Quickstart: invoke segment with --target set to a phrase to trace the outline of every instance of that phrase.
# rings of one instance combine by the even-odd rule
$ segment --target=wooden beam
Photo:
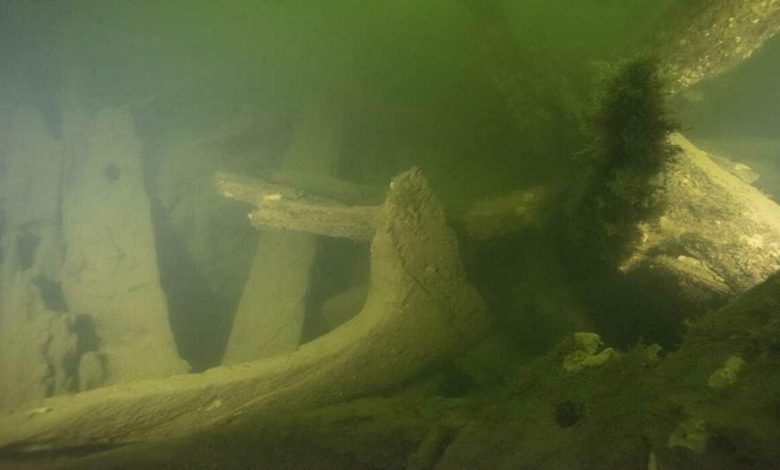
[[[252,225],[258,228],[266,227],[336,237],[348,238],[357,241],[371,240],[377,225],[379,206],[360,205],[356,206],[346,205],[340,201],[301,191],[295,178],[287,180],[294,186],[280,185],[263,180],[219,172],[215,177],[215,184],[218,192],[225,197],[250,204],[256,208],[248,216]],[[486,239],[509,235],[540,226],[549,211],[548,205],[552,199],[552,193],[542,186],[525,190],[520,190],[470,203],[463,207],[451,209],[449,215],[450,222],[471,238]],[[332,182],[345,187],[351,184],[331,177]],[[334,193],[326,190],[329,195]]]
[[[749,58],[770,38],[780,31],[780,0],[693,0],[682,2],[665,14],[657,24],[659,32],[656,36],[654,50],[661,61],[662,70],[671,82],[671,92],[676,92],[721,73]]]

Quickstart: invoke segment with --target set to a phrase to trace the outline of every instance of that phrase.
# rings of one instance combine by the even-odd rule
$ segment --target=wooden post
[[[293,351],[298,347],[302,331],[311,269],[316,258],[317,236],[306,233],[289,233],[276,228],[264,228],[261,232],[254,258],[234,320],[231,333],[223,359],[224,364],[244,362]],[[329,175],[335,174],[341,151],[341,143],[343,136],[343,120],[338,104],[323,94],[319,96],[311,96],[304,106],[291,143],[282,161],[282,170]]]

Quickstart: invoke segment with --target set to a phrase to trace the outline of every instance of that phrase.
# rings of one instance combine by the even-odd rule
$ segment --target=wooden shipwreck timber
[[[272,468],[684,468],[700,467],[771,468],[780,465],[780,274],[780,206],[722,160],[696,147],[665,117],[664,99],[746,60],[780,29],[780,0],[690,1],[669,10],[647,53],[619,71],[593,120],[585,103],[593,99],[559,76],[549,78],[518,46],[497,0],[462,0],[482,75],[503,100],[512,125],[532,156],[562,152],[576,181],[543,181],[467,202],[443,203],[422,170],[411,167],[379,186],[339,178],[346,112],[325,90],[305,97],[288,148],[275,169],[236,174],[220,170],[219,159],[186,185],[198,188],[178,226],[188,226],[187,215],[208,209],[248,230],[256,243],[240,292],[220,365],[188,374],[165,321],[164,284],[157,272],[152,218],[129,108],[90,113],[71,95],[62,138],[41,139],[45,126],[22,108],[0,130],[11,139],[2,167],[28,177],[27,154],[56,155],[39,166],[54,169],[32,187],[46,197],[26,199],[3,219],[0,265],[0,339],[11,346],[27,340],[25,352],[0,358],[0,365],[33,386],[34,401],[25,401],[19,389],[8,393],[0,417],[0,465],[105,468],[127,464],[148,468],[191,467],[209,459]],[[630,344],[603,344],[597,313],[571,307],[581,291],[596,298],[609,283],[661,300],[659,309],[678,330],[667,348],[630,333]],[[484,246],[512,247],[515,240],[531,241],[520,259],[529,263],[519,301],[528,324],[510,325],[495,312],[503,305],[481,287],[504,274],[470,271]],[[335,316],[326,333],[307,342],[302,340],[315,282],[313,268],[333,240],[344,242],[357,260],[347,290],[323,293],[316,307]],[[506,339],[520,329],[528,338],[551,310],[567,324],[546,350],[532,355]],[[214,139],[189,141],[182,152],[209,152],[234,135],[221,130]],[[28,190],[10,176],[0,175],[0,201]],[[127,348],[164,352],[164,360],[131,362]],[[649,108],[651,121],[634,121],[633,106]],[[29,350],[45,347],[46,361],[31,362]],[[123,217],[120,208],[131,200],[137,217]],[[146,315],[131,315],[142,301],[153,302]],[[118,163],[108,157],[112,143],[125,158]],[[160,323],[156,338],[144,338],[147,326]],[[187,199],[171,189],[171,207]],[[537,286],[553,282],[561,285],[546,292]],[[144,256],[130,256],[141,245]]]

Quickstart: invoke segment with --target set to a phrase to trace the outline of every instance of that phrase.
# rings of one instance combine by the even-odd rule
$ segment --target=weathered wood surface
[[[661,190],[665,208],[659,220],[644,225],[644,239],[621,268],[625,271],[667,280],[677,285],[684,297],[703,306],[717,304],[727,297],[747,290],[763,281],[780,268],[780,206],[736,175],[725,170],[714,162],[707,153],[697,148],[679,134],[674,134],[670,140],[681,149],[664,174],[665,182]]]
[[[159,279],[157,256],[148,195],[142,178],[141,147],[127,110],[103,108],[92,114],[80,113],[76,102],[62,112],[63,136],[55,137],[45,125],[42,115],[32,105],[8,106],[13,126],[0,126],[6,146],[0,154],[3,161],[2,196],[5,225],[1,239],[3,256],[0,262],[0,318],[3,345],[0,352],[0,409],[48,396],[78,391],[106,383],[114,383],[186,372],[190,367],[178,355],[168,319],[168,309]]]
[[[218,367],[202,373],[116,385],[71,396],[49,399],[28,409],[0,416],[0,450],[21,452],[101,445],[114,445],[185,435],[229,422],[242,414],[298,410],[377,391],[407,379],[483,334],[487,320],[485,308],[480,297],[467,280],[459,255],[456,237],[447,226],[443,211],[418,169],[397,176],[383,208],[382,221],[372,242],[371,284],[367,301],[359,314],[333,332],[303,346],[293,353],[242,365]]]
[[[335,237],[349,238],[354,240],[369,241],[373,236],[376,226],[376,220],[378,211],[376,207],[364,206],[357,207],[319,206],[297,202],[279,201],[274,203],[262,204],[248,216],[252,225],[257,228],[270,228],[295,231]]]
[[[255,228],[269,227],[295,232],[304,232],[333,237],[347,238],[357,241],[366,241],[371,239],[378,223],[379,206],[347,205],[343,202],[302,191],[296,178],[289,178],[290,186],[275,184],[262,180],[219,172],[214,178],[217,191],[225,197],[250,204],[256,208],[247,215]],[[520,190],[468,204],[464,207],[450,209],[448,216],[453,225],[462,230],[467,236],[477,239],[488,239],[512,234],[540,226],[548,213],[552,194],[544,188],[537,187],[526,190]],[[338,185],[352,184],[331,178]]]
[[[47,131],[43,115],[33,106],[14,101],[18,93],[3,93],[0,115],[0,139],[5,143],[0,150],[0,287],[0,409],[12,408],[26,401],[42,399],[52,393],[66,393],[77,387],[76,378],[65,366],[77,359],[77,334],[72,330],[73,316],[61,310],[63,306],[44,297],[42,286],[57,285],[62,254],[61,228],[59,212],[63,162],[62,143]]]
[[[263,226],[246,283],[233,320],[233,326],[222,361],[223,364],[239,363],[290,352],[299,346],[304,323],[312,267],[315,263],[318,246],[317,235],[303,232],[293,234],[277,229],[285,227],[269,223]],[[282,170],[297,172],[306,170],[316,175],[329,175],[335,173],[341,153],[344,134],[344,117],[339,105],[325,92],[314,92],[305,101],[296,125],[292,140],[281,161]],[[270,221],[281,222],[274,211],[256,214],[257,220],[265,216]]]
[[[281,187],[296,187],[303,194],[313,194],[349,205],[377,205],[382,203],[386,191],[375,187],[347,181],[330,175],[316,174],[306,171],[272,170],[261,171],[258,175],[261,179]]]
[[[299,187],[282,186],[260,180],[220,173],[215,176],[217,191],[225,197],[252,204],[255,208],[248,216],[250,223],[257,228],[269,228],[327,236],[346,238],[358,241],[368,241],[372,238],[377,225],[380,211],[380,206],[347,206],[338,201],[313,195],[303,195]]]
[[[662,70],[670,80],[672,93],[685,89],[707,78],[711,78],[748,59],[770,38],[780,31],[780,0],[694,0],[681,2],[657,22],[659,30],[655,40],[654,51],[661,61]]]
[[[94,352],[100,356],[104,371],[93,371],[92,376],[103,375],[107,384],[171,375],[188,371],[190,366],[179,357],[169,321],[169,310],[160,280],[157,251],[149,197],[145,185],[142,164],[142,143],[136,134],[132,117],[126,108],[103,108],[92,114],[85,113],[79,103],[72,103],[64,116],[66,160],[62,198],[62,216],[64,259],[61,272],[62,290],[69,310],[78,314],[89,315],[96,337],[101,339]]]

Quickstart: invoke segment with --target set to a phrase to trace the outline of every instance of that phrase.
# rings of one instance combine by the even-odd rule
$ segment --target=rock
[[[567,351],[563,359],[563,368],[570,372],[576,372],[586,368],[600,366],[616,355],[614,348],[606,348],[600,351],[602,344],[599,334],[587,332],[576,332],[570,339],[565,341],[559,348],[559,351]]]
[[[707,445],[710,435],[705,420],[694,418],[689,418],[679,423],[669,438],[668,443],[668,447],[672,448],[677,447],[686,448],[697,454],[703,454],[707,449]]]
[[[721,368],[715,371],[708,379],[708,386],[712,388],[722,388],[735,383],[741,370],[745,364],[744,358],[735,355],[729,357]]]

